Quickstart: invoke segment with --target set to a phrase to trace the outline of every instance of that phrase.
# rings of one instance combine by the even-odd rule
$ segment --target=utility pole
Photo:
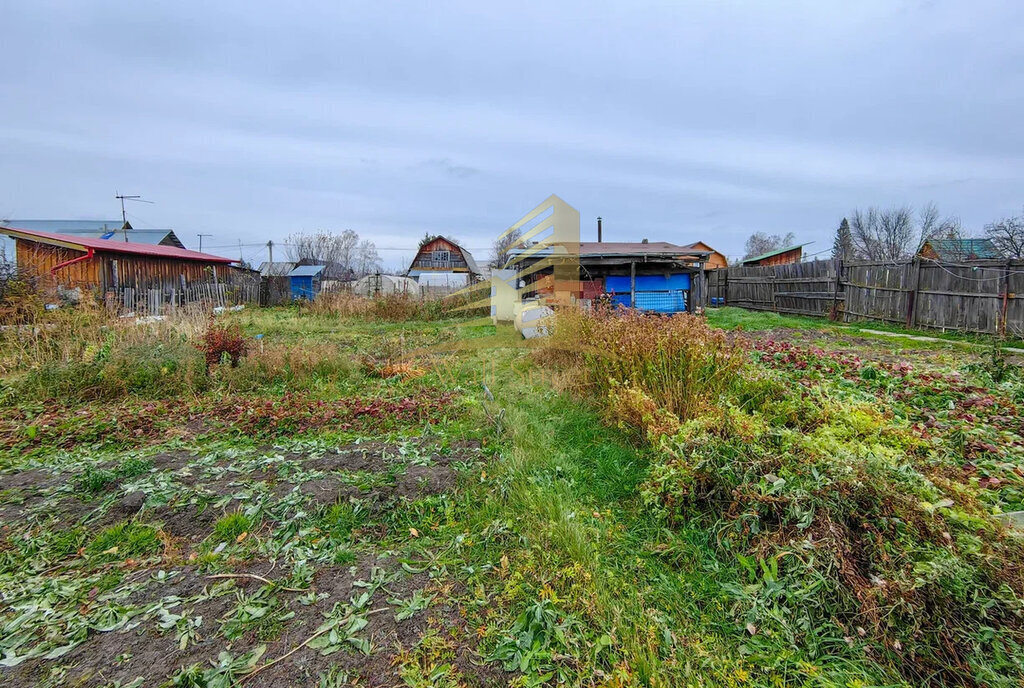
[[[199,238],[199,249],[200,253],[202,250],[202,246],[203,236],[208,237],[212,236],[212,234],[208,234],[198,233],[197,235]]]
[[[245,262],[244,261],[241,238],[238,239],[239,253],[240,258],[239,261],[240,265]]]

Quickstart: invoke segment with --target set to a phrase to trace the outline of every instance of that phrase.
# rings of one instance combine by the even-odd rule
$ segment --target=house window
[[[450,252],[446,250],[436,250],[432,252],[432,260],[440,262],[446,262],[450,260]]]

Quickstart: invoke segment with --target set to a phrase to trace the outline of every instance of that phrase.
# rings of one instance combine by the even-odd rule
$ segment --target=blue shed
[[[610,294],[613,303],[642,310],[663,313],[684,312],[688,310],[688,298],[691,286],[691,276],[685,272],[675,274],[639,275],[635,277],[636,304],[631,303],[631,278],[627,276],[609,276],[605,278],[605,292]]]
[[[315,296],[320,291],[320,285],[321,277],[325,267],[321,265],[303,265],[295,268],[289,273],[291,293],[292,300],[304,299],[310,301],[314,300]]]

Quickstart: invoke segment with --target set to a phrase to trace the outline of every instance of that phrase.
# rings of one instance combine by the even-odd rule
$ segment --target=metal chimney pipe
[[[599,215],[597,218],[597,241],[598,243],[602,242],[602,219]]]

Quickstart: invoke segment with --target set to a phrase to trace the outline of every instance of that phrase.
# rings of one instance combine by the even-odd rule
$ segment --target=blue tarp
[[[683,312],[687,310],[687,295],[691,285],[690,274],[673,274],[669,275],[639,275],[635,277],[636,309],[667,313]],[[631,286],[630,276],[610,276],[605,278],[605,292],[611,294],[613,303],[629,307],[635,305],[630,302]]]

